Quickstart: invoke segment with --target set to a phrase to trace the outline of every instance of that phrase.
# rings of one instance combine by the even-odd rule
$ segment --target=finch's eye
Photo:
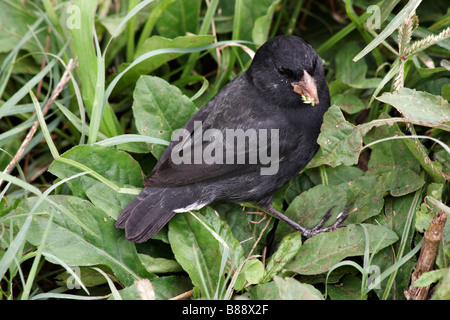
[[[276,69],[279,74],[284,76],[285,74],[286,76],[286,71],[281,68],[278,68]]]

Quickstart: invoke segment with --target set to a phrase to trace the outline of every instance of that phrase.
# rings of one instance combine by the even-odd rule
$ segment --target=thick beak
[[[309,75],[305,70],[303,76],[300,81],[291,83],[294,89],[294,91],[302,96],[302,100],[306,103],[311,103],[314,107],[314,104],[319,104],[319,100],[317,90],[316,83],[313,77]]]

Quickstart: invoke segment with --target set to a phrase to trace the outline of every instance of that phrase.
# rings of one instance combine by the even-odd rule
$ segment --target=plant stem
[[[438,249],[443,237],[443,231],[447,218],[447,214],[443,211],[438,211],[430,223],[424,235],[424,242],[421,249],[419,258],[416,265],[414,272],[411,277],[411,284],[409,289],[404,293],[408,300],[426,300],[430,287],[431,286],[419,287],[414,287],[414,282],[424,273],[430,271],[433,267],[438,251]]]

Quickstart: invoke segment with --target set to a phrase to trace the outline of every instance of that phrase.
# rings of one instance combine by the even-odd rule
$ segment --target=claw
[[[332,210],[337,206],[332,206],[326,213],[319,223],[310,230],[314,231],[319,230],[331,216],[331,214]]]
[[[321,228],[325,223],[331,216],[331,212],[336,206],[331,207],[326,213],[319,223],[317,225],[310,229],[303,230],[302,235],[307,239],[308,239],[320,233],[333,231],[337,229],[338,228],[346,226],[341,224],[348,216],[348,209],[353,203],[352,201],[350,204],[346,205],[342,212],[338,214],[336,221],[330,226],[325,228]]]
[[[317,225],[310,229],[303,227],[296,222],[290,219],[280,212],[275,209],[271,205],[265,204],[265,206],[261,206],[262,209],[276,218],[286,223],[290,226],[295,230],[301,233],[303,237],[307,239],[320,233],[329,232],[341,227],[345,226],[341,224],[348,216],[348,209],[353,203],[351,201],[337,217],[335,223],[328,227],[322,228],[326,221],[331,217],[331,213],[335,206],[331,207]]]

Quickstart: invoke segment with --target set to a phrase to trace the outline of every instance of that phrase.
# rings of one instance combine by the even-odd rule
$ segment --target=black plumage
[[[187,122],[184,127],[192,139],[191,144],[185,143],[180,151],[181,140],[173,141],[165,151],[153,170],[144,181],[145,188],[122,212],[116,221],[116,227],[125,229],[127,239],[136,242],[143,242],[153,236],[178,212],[197,209],[218,200],[241,202],[253,202],[272,215],[287,223],[307,237],[336,228],[345,219],[345,215],[341,215],[336,223],[327,228],[320,229],[329,215],[315,228],[307,229],[290,220],[272,207],[272,197],[281,187],[302,170],[315,154],[319,147],[317,141],[324,114],[330,106],[329,90],[326,84],[322,62],[312,47],[296,36],[279,36],[267,42],[259,48],[248,70],[229,83]],[[227,129],[255,130],[256,135],[248,137],[243,151],[245,159],[243,164],[237,161],[239,151],[235,145],[233,160],[227,163],[224,151],[222,161],[194,163],[195,140],[204,152],[213,139],[225,139]],[[266,152],[271,155],[278,151],[276,162],[268,163],[258,158],[256,162],[250,162],[252,140],[262,138],[260,129],[265,129],[268,133],[268,146]],[[203,131],[213,129],[220,134],[210,139],[195,139],[194,134],[194,126],[200,123]],[[179,156],[184,152],[192,151],[190,163],[174,164],[173,155],[176,149]],[[271,167],[277,169],[274,174],[262,174],[262,169]],[[275,138],[278,138],[278,144],[271,145]],[[222,140],[224,150],[228,145]],[[216,150],[215,156],[220,155]]]

